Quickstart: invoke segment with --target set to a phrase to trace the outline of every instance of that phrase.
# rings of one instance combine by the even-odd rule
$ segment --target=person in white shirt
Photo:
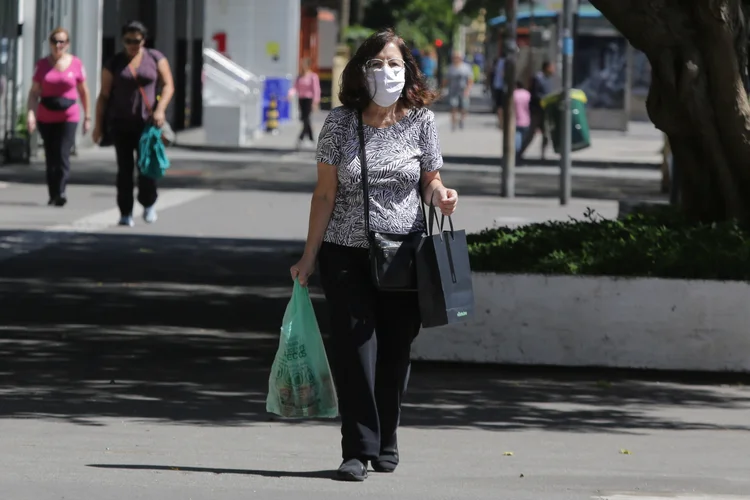
[[[453,131],[457,125],[461,128],[463,128],[466,115],[468,111],[470,91],[474,81],[473,72],[470,65],[465,62],[463,55],[459,52],[454,52],[452,58],[452,64],[447,71],[447,75],[444,84],[448,89],[448,96],[451,108],[452,124]]]

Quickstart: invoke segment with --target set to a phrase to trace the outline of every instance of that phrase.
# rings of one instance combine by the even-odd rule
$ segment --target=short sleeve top
[[[113,76],[112,88],[110,94],[110,118],[129,122],[138,121],[147,121],[149,117],[149,112],[147,107],[144,103],[139,89],[139,85],[143,87],[150,105],[153,109],[156,104],[156,89],[159,78],[158,67],[158,62],[164,58],[163,54],[157,50],[144,48],[142,60],[136,71],[137,79],[133,75],[129,66],[130,61],[124,52],[117,53],[106,63],[105,67]]]
[[[73,56],[69,65],[65,70],[57,70],[47,57],[40,59],[36,64],[33,81],[41,85],[41,97],[59,97],[71,99],[74,101],[78,100],[77,86],[86,80],[86,74],[83,64],[79,58]],[[37,115],[37,120],[42,123],[78,122],[80,118],[80,108],[77,102],[64,110],[51,110],[46,108],[43,103],[38,104]]]
[[[395,234],[405,234],[426,229],[421,206],[420,183],[422,172],[436,171],[443,165],[434,113],[426,108],[411,109],[402,120],[390,127],[380,129],[364,125],[369,187],[370,230]],[[317,162],[337,166],[338,186],[333,212],[324,237],[324,242],[353,247],[369,247],[369,242],[365,231],[362,180],[359,152],[360,148],[357,127],[357,111],[340,106],[329,113],[319,135],[317,154]]]
[[[462,63],[458,66],[452,65],[448,69],[447,73],[449,84],[449,94],[454,96],[464,92],[469,82],[473,77],[473,73],[470,65],[466,63]]]

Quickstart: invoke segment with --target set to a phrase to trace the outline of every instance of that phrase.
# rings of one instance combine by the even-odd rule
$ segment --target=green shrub
[[[20,110],[18,114],[16,122],[15,131],[16,136],[25,138],[28,137],[27,117],[27,112],[25,107]]]
[[[718,280],[750,280],[750,230],[734,222],[706,225],[691,225],[670,207],[658,207],[630,215],[621,220],[605,220],[589,210],[582,220],[533,224],[516,228],[500,228],[486,230],[468,237],[472,269],[485,272],[578,275],[634,276]]]

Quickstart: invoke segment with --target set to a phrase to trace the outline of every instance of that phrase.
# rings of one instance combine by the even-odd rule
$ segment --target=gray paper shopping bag
[[[433,223],[437,218],[434,206],[430,206],[429,214],[428,235],[423,238],[417,250],[416,257],[419,302],[423,328],[427,328],[465,322],[474,317],[474,297],[466,234],[464,230],[455,231],[450,216],[449,219],[450,231],[444,230],[444,215],[440,222],[437,234],[433,230]]]

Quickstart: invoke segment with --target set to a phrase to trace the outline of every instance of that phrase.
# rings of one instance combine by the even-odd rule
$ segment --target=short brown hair
[[[405,64],[406,72],[406,83],[400,100],[408,108],[420,108],[428,106],[436,99],[437,94],[428,87],[427,83],[412,54],[402,38],[397,35],[391,28],[375,33],[366,39],[346,66],[341,77],[341,86],[338,98],[345,107],[362,110],[370,104],[371,97],[367,86],[365,68],[366,63],[380,53],[387,44],[392,42],[396,44],[400,51]]]
[[[69,33],[67,29],[61,27],[57,27],[50,33],[48,38],[50,42],[51,43],[56,35],[60,34],[64,34],[65,35],[68,42],[70,41],[70,37]]]

